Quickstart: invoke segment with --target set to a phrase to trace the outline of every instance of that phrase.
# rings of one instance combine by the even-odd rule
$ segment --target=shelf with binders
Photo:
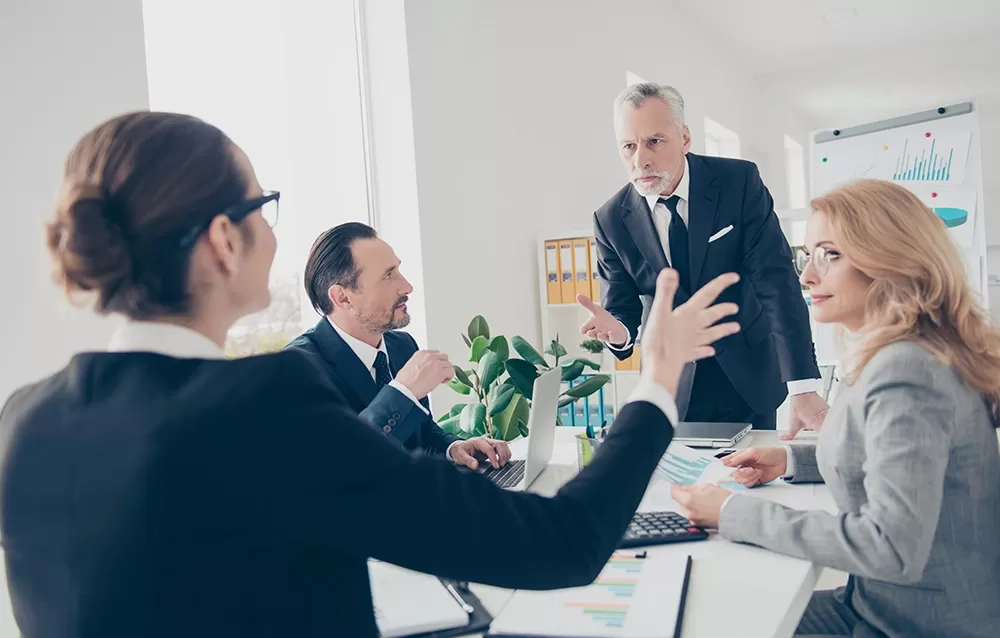
[[[595,355],[581,345],[588,338],[578,332],[580,327],[587,319],[590,313],[576,302],[576,294],[583,294],[600,304],[600,282],[597,271],[596,246],[589,231],[572,232],[551,232],[538,237],[538,245],[540,318],[542,343],[547,344],[557,337],[568,352],[568,357],[583,357],[600,364],[600,369],[593,373],[607,375],[612,379],[598,393],[573,404],[571,414],[569,405],[560,408],[560,422],[564,424],[585,425],[589,422],[597,428],[605,421],[613,422],[614,414],[638,383],[638,370],[639,356],[637,352],[626,361],[618,361],[609,350],[605,349]],[[581,382],[589,377],[582,377],[577,382]]]

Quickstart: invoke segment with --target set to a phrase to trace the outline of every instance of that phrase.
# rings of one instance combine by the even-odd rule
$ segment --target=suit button
[[[388,425],[391,426],[397,425],[396,424],[396,420],[394,419],[389,419],[388,421]]]
[[[385,425],[382,430],[386,433],[390,433],[392,429],[393,428],[389,425]]]
[[[394,419],[400,419],[400,414],[396,413],[394,413],[393,416]]]

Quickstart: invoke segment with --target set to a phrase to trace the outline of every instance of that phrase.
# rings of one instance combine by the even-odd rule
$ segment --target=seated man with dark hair
[[[287,345],[313,354],[322,362],[332,381],[359,414],[387,435],[401,442],[406,449],[440,454],[475,470],[479,465],[474,455],[478,450],[495,468],[504,465],[511,458],[507,443],[483,437],[463,440],[443,431],[433,420],[427,396],[436,387],[451,380],[455,371],[446,355],[437,351],[420,350],[412,336],[399,330],[410,323],[406,303],[413,288],[400,272],[400,261],[390,246],[379,238],[374,228],[353,221],[322,233],[311,248],[304,274],[306,291],[315,309],[324,316],[315,326]]]

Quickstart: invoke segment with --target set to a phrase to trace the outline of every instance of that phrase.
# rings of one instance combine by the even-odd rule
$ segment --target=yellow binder
[[[592,237],[588,240],[590,251],[591,290],[590,297],[596,303],[600,303],[600,281],[598,271],[598,262],[596,241]]]
[[[577,238],[573,240],[574,251],[575,294],[582,294],[589,297],[591,293],[589,251],[588,240],[585,238]]]
[[[559,259],[559,242],[554,240],[545,242],[545,255],[547,290],[547,299],[549,304],[557,304],[562,303],[561,287],[559,279],[560,272]]]
[[[631,369],[636,371],[640,371],[640,349],[637,343],[634,349],[633,354],[630,359],[632,365]]]
[[[573,266],[573,247],[572,240],[560,240],[559,244],[560,248],[559,253],[559,265],[561,274],[560,279],[562,303],[571,303],[575,298],[575,288]]]

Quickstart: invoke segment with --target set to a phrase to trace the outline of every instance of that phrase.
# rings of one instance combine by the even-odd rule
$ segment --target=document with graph
[[[672,638],[680,636],[685,601],[692,559],[687,555],[649,553],[647,558],[638,558],[636,552],[619,551],[609,561],[595,581],[588,586],[545,592],[517,591],[491,625],[489,636],[512,638],[517,637],[602,638]]]
[[[710,454],[706,454],[684,445],[676,443],[671,443],[659,462],[655,471],[655,475],[668,481],[682,485],[694,485],[700,483],[718,483],[730,479],[733,469],[724,465],[721,461]]]

